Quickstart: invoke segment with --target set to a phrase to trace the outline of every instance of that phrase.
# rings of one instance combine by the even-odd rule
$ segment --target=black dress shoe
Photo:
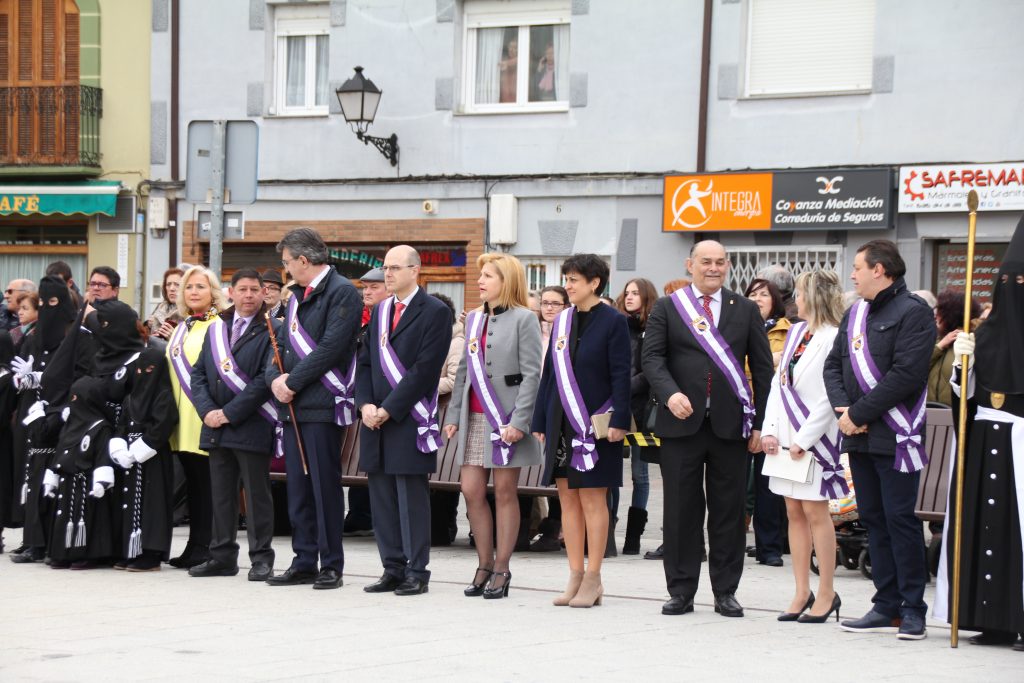
[[[277,576],[272,576],[266,579],[267,584],[273,586],[291,586],[296,585],[311,584],[315,582],[318,575],[316,571],[310,570],[301,570],[294,567],[289,567],[285,572]]]
[[[1020,635],[1017,639],[1013,645],[1012,644],[1012,649],[1016,651],[1020,651],[1024,652],[1024,635]]]
[[[664,550],[663,545],[659,545],[658,548],[652,551],[647,551],[644,555],[644,559],[649,560],[663,560],[664,554]]]
[[[189,576],[194,577],[210,577],[233,576],[237,575],[239,571],[237,564],[228,564],[216,559],[210,559],[203,563],[189,569]]]
[[[428,582],[423,580],[412,577],[407,577],[400,585],[395,588],[394,594],[400,596],[407,596],[423,594],[428,592]]]
[[[773,567],[782,567],[784,563],[781,557],[772,557],[758,560],[759,564],[765,565]]]
[[[983,631],[969,638],[969,642],[974,645],[993,646],[1009,646],[1014,644],[1017,639],[1016,634],[1011,632],[997,631]]]
[[[324,590],[340,588],[343,584],[342,576],[340,572],[332,568],[322,568],[313,585],[314,590]]]
[[[744,613],[743,609],[736,599],[734,594],[726,594],[719,596],[715,596],[715,612],[727,617],[743,617]]]
[[[254,562],[249,571],[247,577],[248,581],[265,581],[273,575],[272,567],[269,563],[263,562]]]
[[[393,592],[398,587],[403,584],[403,578],[388,573],[384,573],[378,581],[363,587],[364,592],[373,593]]]
[[[663,604],[660,612],[664,615],[679,615],[694,612],[694,602],[692,597],[686,597],[674,596]]]
[[[32,563],[42,561],[45,556],[45,552],[43,548],[30,547],[19,553],[10,555],[10,560],[15,563]]]

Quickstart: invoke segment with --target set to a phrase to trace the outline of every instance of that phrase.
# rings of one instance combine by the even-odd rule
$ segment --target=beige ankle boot
[[[568,606],[578,591],[584,578],[584,572],[580,571],[571,571],[567,587],[563,594],[553,599],[553,605],[558,606]]]
[[[600,572],[591,572],[589,571],[584,574],[583,580],[575,596],[569,602],[570,607],[588,608],[602,603],[603,587],[601,580]]]

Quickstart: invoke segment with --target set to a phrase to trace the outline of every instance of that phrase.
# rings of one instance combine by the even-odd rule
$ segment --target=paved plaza
[[[962,636],[959,650],[949,649],[949,629],[932,622],[925,642],[900,642],[893,636],[842,633],[835,625],[780,624],[775,618],[791,597],[790,567],[769,568],[748,560],[738,596],[747,613],[742,620],[716,616],[706,575],[702,581],[695,614],[662,617],[659,606],[666,597],[661,564],[638,557],[607,559],[603,573],[606,592],[604,606],[588,609],[554,608],[549,602],[563,587],[567,571],[563,554],[516,553],[512,561],[513,579],[509,599],[493,601],[463,597],[462,590],[476,568],[476,555],[467,543],[465,518],[460,510],[460,533],[455,545],[432,551],[430,593],[414,597],[365,594],[361,588],[381,574],[373,538],[346,539],[345,586],[336,591],[313,591],[309,586],[275,587],[245,582],[246,560],[238,577],[198,579],[166,566],[160,573],[130,574],[110,570],[56,571],[42,565],[15,565],[0,557],[0,681],[239,680],[456,681],[626,681],[809,680],[1020,681],[1024,676],[1024,653],[972,646]],[[872,586],[859,572],[839,569],[837,583],[845,616],[858,616],[869,608]],[[287,536],[275,538],[279,571],[291,558]],[[660,481],[652,470],[652,518],[660,517]],[[643,538],[644,550],[655,548],[661,534],[656,520]],[[175,529],[174,551],[184,547],[186,529]],[[6,532],[7,548],[19,545],[19,531]],[[622,511],[628,506],[629,487],[623,489]]]

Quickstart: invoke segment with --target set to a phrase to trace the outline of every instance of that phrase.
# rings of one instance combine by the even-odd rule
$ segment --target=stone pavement
[[[549,602],[563,587],[567,572],[563,554],[516,553],[512,562],[513,579],[509,599],[489,601],[461,595],[478,562],[467,544],[464,516],[462,526],[455,545],[432,552],[430,593],[414,597],[366,594],[360,589],[381,574],[373,538],[346,539],[345,587],[334,591],[314,591],[307,587],[273,587],[245,582],[246,565],[238,577],[196,579],[166,566],[160,573],[130,574],[110,570],[56,571],[42,565],[15,565],[0,556],[0,681],[240,680],[461,681],[819,680],[1024,681],[1024,653],[968,645],[963,633],[959,650],[949,649],[949,629],[931,622],[927,641],[901,642],[891,635],[843,633],[834,625],[781,624],[774,617],[790,601],[792,587],[790,568],[764,568],[749,558],[738,596],[748,616],[731,620],[714,614],[706,574],[692,615],[662,617],[659,606],[666,597],[661,563],[619,556],[604,565],[605,604],[592,609],[554,608]],[[858,616],[869,608],[872,586],[859,572],[839,568],[837,582],[845,616]],[[646,551],[659,543],[660,484],[654,475],[651,523],[642,543]],[[279,570],[291,559],[287,537],[275,538]],[[5,538],[8,549],[19,545],[20,532],[8,530]],[[175,551],[184,547],[186,529],[175,529]],[[629,488],[623,488],[621,510],[628,508]]]

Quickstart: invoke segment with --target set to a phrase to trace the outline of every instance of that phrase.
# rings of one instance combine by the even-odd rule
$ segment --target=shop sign
[[[967,163],[901,167],[899,175],[899,195],[898,210],[903,213],[926,212],[967,212],[966,197],[970,190],[976,190],[979,196],[979,210],[1011,211],[1024,209],[1024,161],[1014,163],[980,164]]]
[[[770,229],[772,186],[772,173],[731,173],[720,174],[666,176],[664,180],[663,205],[663,232],[766,230]]]
[[[974,254],[974,266],[972,276],[972,297],[983,303],[992,301],[993,287],[1007,247],[1006,243],[976,243]],[[967,244],[945,244],[939,246],[938,253],[937,281],[936,293],[948,289],[961,293],[965,292],[967,267]]]
[[[772,230],[885,229],[891,227],[891,190],[892,174],[889,169],[822,169],[807,171],[787,171],[774,173],[772,196]]]

